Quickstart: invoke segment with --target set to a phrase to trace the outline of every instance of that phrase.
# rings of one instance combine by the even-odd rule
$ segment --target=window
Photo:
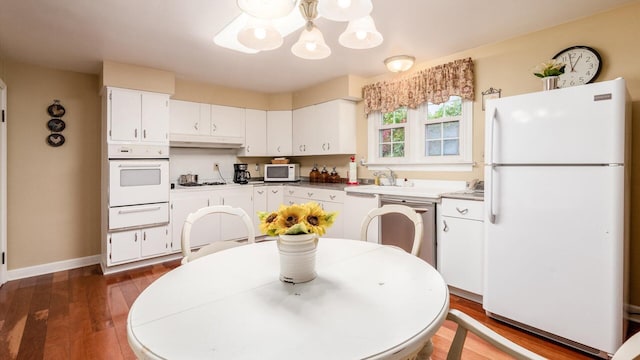
[[[415,109],[400,108],[386,113],[374,112],[369,115],[369,159],[370,169],[375,170],[390,167],[400,170],[467,171],[471,170],[472,116],[472,101],[463,101],[459,96],[451,96],[447,102],[440,104],[434,104],[426,103]]]

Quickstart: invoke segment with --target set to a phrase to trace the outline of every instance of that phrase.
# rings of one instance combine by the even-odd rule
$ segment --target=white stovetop
[[[350,186],[344,189],[348,193],[356,193],[371,194],[390,195],[428,198],[440,198],[442,194],[447,193],[465,190],[466,186],[466,181],[428,180],[410,180],[408,181],[399,181],[397,186],[362,185],[356,186]]]

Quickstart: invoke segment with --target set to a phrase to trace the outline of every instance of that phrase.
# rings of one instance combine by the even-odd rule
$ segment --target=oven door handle
[[[127,214],[143,212],[147,212],[160,210],[162,208],[159,206],[155,206],[157,207],[144,208],[125,210],[119,210],[118,213],[121,214]]]
[[[162,166],[162,164],[134,164],[136,165],[128,164],[121,164],[117,166],[120,168],[157,168]]]

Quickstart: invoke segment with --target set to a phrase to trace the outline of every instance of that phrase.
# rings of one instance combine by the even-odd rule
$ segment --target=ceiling
[[[370,77],[385,73],[384,59],[392,55],[407,54],[414,55],[419,63],[482,45],[497,42],[611,9],[638,0],[537,0],[533,1],[495,0],[375,0],[372,16],[384,38],[384,43],[375,49],[355,50],[342,47],[337,40],[347,23],[320,19],[316,22],[332,51],[332,56],[322,60],[306,60],[295,57],[289,50],[300,34],[298,30],[285,38],[283,46],[275,50],[250,55],[218,47],[211,39],[240,13],[234,0],[0,0],[0,58],[65,70],[98,74],[103,59],[172,71],[179,78],[268,93],[291,92],[346,74]]]

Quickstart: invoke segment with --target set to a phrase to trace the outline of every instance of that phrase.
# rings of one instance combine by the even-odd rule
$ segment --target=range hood
[[[170,147],[197,148],[240,148],[245,146],[245,141],[244,137],[231,137],[209,136],[174,134],[170,134]]]

